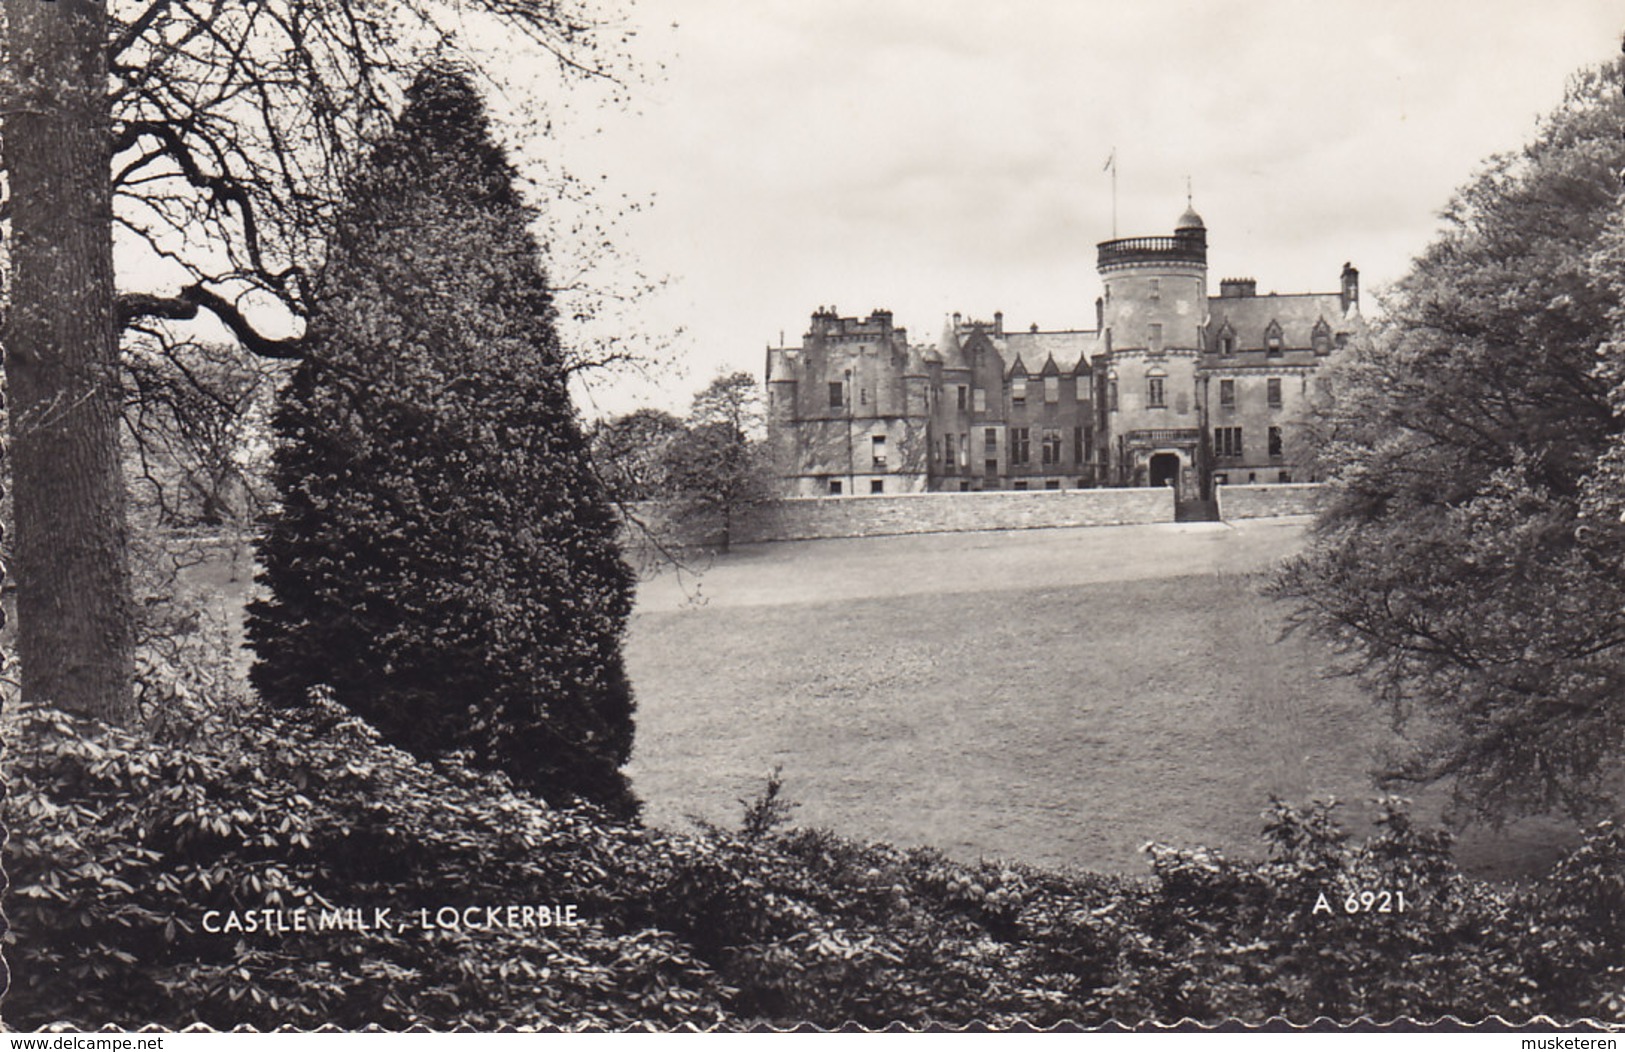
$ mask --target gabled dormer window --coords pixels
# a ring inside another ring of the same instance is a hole
[[[1282,330],[1278,322],[1272,320],[1265,332],[1265,345],[1267,357],[1280,357],[1283,352],[1283,343]]]
[[[1330,352],[1332,340],[1332,336],[1330,327],[1323,317],[1317,321],[1312,331],[1312,344],[1314,351],[1318,354],[1325,354]]]

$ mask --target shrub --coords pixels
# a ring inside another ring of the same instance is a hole
[[[431,764],[384,743],[369,725],[321,695],[301,710],[203,705],[148,732],[116,728],[35,707],[7,712],[13,989],[5,1008],[9,1025],[231,1026],[672,1028],[797,1023],[1052,1025],[1243,1019],[1510,1017],[1621,1019],[1621,834],[1606,826],[1534,888],[1501,890],[1460,876],[1450,861],[1448,838],[1413,826],[1396,800],[1383,805],[1376,835],[1354,844],[1329,805],[1275,806],[1264,816],[1271,857],[1239,862],[1205,850],[1151,847],[1152,877],[1137,880],[992,862],[959,863],[934,852],[852,842],[827,831],[769,828],[676,835],[633,825],[589,807],[554,809],[452,756]],[[583,924],[537,930],[405,930],[219,934],[202,930],[203,911],[390,906],[399,918],[424,907],[575,903]],[[1349,892],[1405,889],[1406,913],[1346,912]]]
[[[620,650],[634,582],[615,545],[616,522],[587,458],[585,442],[568,395],[553,306],[511,167],[491,138],[481,101],[464,76],[436,68],[418,78],[394,132],[380,143],[354,180],[314,302],[305,353],[278,404],[274,483],[281,504],[267,525],[260,553],[269,598],[250,604],[247,632],[258,657],[251,679],[263,698],[296,707],[317,684],[416,756],[455,750],[556,802],[584,799],[629,815],[637,807],[620,769],[631,755],[633,701]]]
[[[497,778],[451,764],[435,769],[386,744],[362,721],[327,701],[300,713],[211,714],[180,741],[158,741],[35,707],[7,717],[12,756],[11,851],[14,986],[6,1006],[8,1023],[25,1028],[63,1020],[83,1025],[319,1025],[624,1026],[716,1023],[724,989],[711,971],[658,931],[602,923],[606,861],[631,834],[585,811],[551,812]],[[222,935],[201,930],[204,911],[392,906],[399,912],[424,906],[577,902],[587,926],[541,931],[392,931]]]

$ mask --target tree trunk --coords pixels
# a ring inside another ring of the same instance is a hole
[[[4,162],[10,179],[12,224],[10,310],[4,334],[12,452],[18,644],[23,699],[124,723],[134,716],[130,581],[118,416],[120,385],[112,261],[106,6],[104,0],[5,0]]]

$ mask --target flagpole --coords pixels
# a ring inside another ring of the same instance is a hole
[[[1112,153],[1112,189],[1113,219],[1112,236],[1114,240],[1118,238],[1118,226],[1117,167],[1115,159],[1115,146]]]
[[[1117,178],[1116,147],[1113,146],[1103,170],[1110,170],[1112,181],[1112,237],[1114,241],[1117,237]]]

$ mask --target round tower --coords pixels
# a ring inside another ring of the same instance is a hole
[[[1112,458],[1108,476],[1119,485],[1174,486],[1181,495],[1192,496],[1199,490],[1202,420],[1196,373],[1207,319],[1207,235],[1203,219],[1189,206],[1177,221],[1173,235],[1120,238],[1098,244],[1098,267],[1106,293],[1098,315],[1109,374],[1104,440]]]
[[[1103,340],[1108,332],[1111,349],[1137,349],[1200,348],[1200,329],[1205,320],[1207,298],[1206,231],[1202,218],[1190,207],[1179,218],[1174,235],[1115,239],[1099,244],[1098,269],[1104,285]]]

